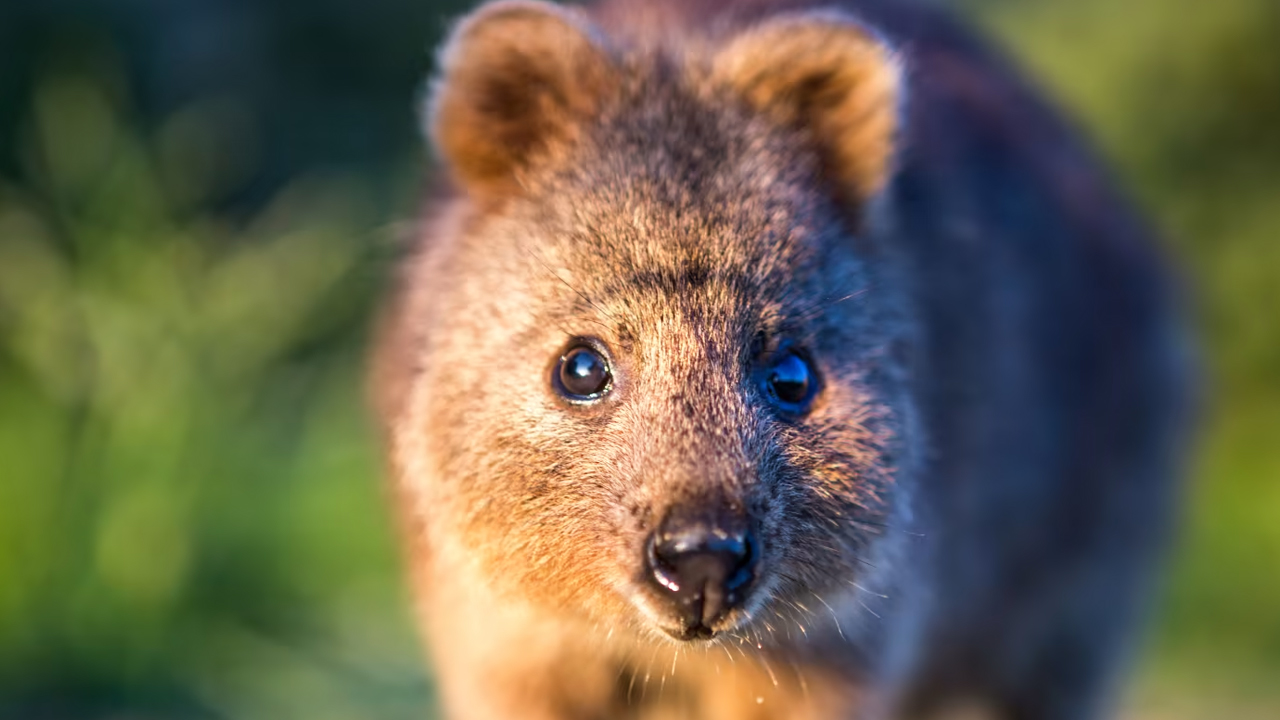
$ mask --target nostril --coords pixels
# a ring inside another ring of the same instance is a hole
[[[646,549],[648,566],[655,580],[661,585],[673,593],[678,593],[681,589],[679,580],[677,576],[678,570],[676,563],[672,561],[673,554],[668,547],[663,549],[664,545],[658,539],[660,534],[656,533],[649,538]]]
[[[648,550],[649,562],[653,569],[668,576],[678,584],[681,575],[686,575],[695,567],[706,571],[722,582],[729,585],[737,584],[738,577],[751,568],[757,553],[754,538],[751,533],[732,533],[717,529],[713,530],[696,529],[691,531],[658,533],[650,539]]]
[[[731,591],[746,585],[752,578],[753,570],[758,554],[758,548],[754,534],[748,531],[739,540],[733,554],[734,562],[731,575],[726,581],[726,588]]]

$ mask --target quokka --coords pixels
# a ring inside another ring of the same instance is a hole
[[[1189,378],[1176,287],[1147,230],[1115,190],[1085,144],[999,57],[940,9],[900,0],[850,0],[838,5],[783,1],[607,0],[585,9],[518,0],[486,4],[458,23],[443,50],[423,116],[447,186],[430,199],[387,306],[374,363],[374,384],[418,605],[448,718],[887,718],[927,716],[962,704],[1008,719],[1073,720],[1105,716],[1171,520],[1187,423]]]

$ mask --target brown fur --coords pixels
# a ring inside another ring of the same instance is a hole
[[[864,28],[838,16],[809,15],[761,25],[734,37],[712,60],[712,81],[732,88],[760,111],[776,115],[778,121],[812,133],[832,170],[832,175],[849,189],[850,203],[864,203],[883,189],[890,172],[899,117],[900,73],[886,47]]]
[[[432,137],[437,146],[444,148],[459,179],[474,187],[494,184],[493,192],[509,191],[507,184],[516,170],[535,164],[543,156],[553,155],[558,147],[574,142],[576,129],[593,118],[618,81],[606,52],[587,37],[586,31],[571,13],[551,11],[532,3],[511,2],[493,6],[460,25],[442,56],[442,71],[432,110]]]
[[[802,2],[616,1],[583,12],[528,1],[490,4],[460,23],[445,51],[429,114],[430,133],[457,187],[432,201],[386,317],[374,377],[423,623],[451,718],[872,718],[930,709],[971,697],[1010,717],[1085,718],[1098,712],[1162,529],[1183,383],[1170,354],[1172,313],[1159,265],[1085,153],[1053,117],[946,18],[911,5],[862,0],[855,14],[806,11]],[[643,569],[644,542],[665,515],[711,507],[747,516],[761,535],[760,580],[745,603],[718,622],[711,642],[671,640],[675,620]],[[799,418],[783,415],[760,393],[759,364],[783,345],[803,348],[822,380],[813,406]],[[614,387],[593,405],[568,404],[549,383],[558,356],[583,336],[607,347]]]

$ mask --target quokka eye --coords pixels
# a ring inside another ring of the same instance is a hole
[[[774,358],[765,375],[764,389],[769,398],[784,411],[791,413],[800,413],[807,409],[817,390],[817,381],[816,374],[810,362],[795,351],[788,350]]]
[[[576,345],[565,352],[557,364],[553,374],[553,384],[559,393],[571,400],[580,402],[594,400],[606,394],[611,387],[612,375],[607,360],[599,351],[588,345]]]

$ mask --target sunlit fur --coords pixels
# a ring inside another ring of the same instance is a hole
[[[1086,718],[1099,707],[1163,523],[1170,448],[1179,406],[1159,267],[1080,149],[1019,86],[933,13],[860,2],[855,13],[786,11],[754,1],[722,14],[711,2],[634,2],[584,12],[524,1],[493,4],[458,24],[433,87],[427,122],[452,184],[428,206],[382,330],[374,378],[420,611],[450,717],[881,717],[973,696],[1013,717]],[[723,508],[749,516],[762,542],[758,577],[744,604],[717,623],[712,641],[674,641],[677,618],[647,575],[643,544],[669,510],[689,506]],[[795,417],[770,404],[758,378],[761,364],[782,345],[803,349],[821,382],[812,407]],[[602,343],[614,374],[610,393],[586,406],[566,402],[550,380],[558,357],[582,337]],[[1085,186],[1058,186],[1035,149],[997,127],[1014,119],[1043,124]],[[1002,193],[1037,218],[1026,227],[990,208],[988,182],[974,163],[1004,158],[1034,197]],[[1065,365],[1030,329],[1042,321],[1079,335]],[[1122,551],[1102,560],[1097,552],[1135,522],[1147,524]],[[1022,260],[1021,241],[1042,236],[1057,256]],[[1125,432],[1097,416],[1115,397],[1126,409]],[[1114,316],[1081,315],[1072,303],[1093,303],[1103,295]],[[1060,688],[1044,661],[1072,654]],[[1063,388],[1077,388],[1084,407],[1064,406]],[[1062,278],[1058,262],[1077,263],[1084,274]],[[912,45],[899,26],[928,30]],[[954,86],[929,71],[960,73]]]

